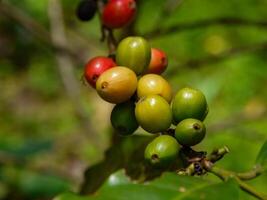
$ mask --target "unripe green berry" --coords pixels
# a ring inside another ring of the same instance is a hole
[[[184,146],[193,146],[201,142],[204,138],[206,133],[206,130],[205,125],[199,120],[190,118],[188,119],[182,120],[177,126],[175,130],[175,137],[179,143],[180,144]]]
[[[134,102],[129,101],[124,103],[118,104],[113,108],[111,115],[111,123],[113,127],[120,135],[125,136],[133,134],[139,126],[135,117],[135,106]]]
[[[203,121],[205,118],[208,112],[208,107],[206,99],[203,93],[199,90],[191,88],[186,87],[178,91],[175,96],[172,102],[172,106],[173,120],[175,124],[176,124],[183,120],[183,119],[192,118],[197,119]]]
[[[148,67],[150,61],[151,55],[151,48],[149,44],[144,38],[140,37],[127,37],[122,40],[119,44],[116,53],[116,61],[118,65],[126,66],[127,67],[131,69],[138,75],[142,74]]]
[[[164,131],[170,127],[172,121],[172,117],[170,105],[168,103],[164,98],[158,95],[148,95],[148,96],[141,98],[136,105],[135,111],[135,115],[138,122],[141,127],[148,132],[152,133],[156,133]]]
[[[177,159],[180,148],[178,143],[174,137],[167,135],[161,135],[156,138],[151,142],[148,145],[145,150],[145,159],[151,164],[157,167],[164,167],[168,166],[173,163]]]

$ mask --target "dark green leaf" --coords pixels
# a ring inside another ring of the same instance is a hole
[[[41,196],[44,197],[51,197],[62,192],[69,190],[70,186],[70,184],[65,180],[61,178],[56,176],[39,174],[33,172],[27,171],[21,171],[19,175],[17,186],[22,193],[27,196],[32,198],[36,198]]]
[[[263,145],[260,151],[256,160],[256,164],[262,165],[266,170],[267,168],[267,140]]]
[[[89,194],[97,190],[111,174],[120,169],[125,168],[128,175],[134,179],[138,179],[144,170],[143,157],[144,148],[145,148],[147,144],[153,137],[143,136],[134,136],[130,137],[115,137],[113,141],[114,144],[106,151],[105,159],[101,162],[88,168],[85,174],[85,181],[83,184],[81,191],[84,194]],[[145,175],[152,176],[150,172]]]
[[[85,197],[79,196],[73,193],[67,192],[69,193],[64,193],[54,198],[53,200],[88,200],[88,197]]]
[[[149,199],[158,200],[167,200],[171,199],[180,200],[194,200],[205,199],[212,200],[210,199],[223,200],[225,199],[230,200],[234,200],[238,199],[239,192],[237,184],[233,181],[226,182],[220,183],[216,183],[210,182],[202,178],[191,177],[187,176],[179,176],[174,173],[165,173],[159,178],[153,181],[140,184],[133,182],[125,176],[125,172],[122,170],[114,174],[112,174],[106,182],[95,195],[88,197],[88,200],[103,200],[107,199],[112,200],[145,200]]]
[[[198,186],[194,188],[195,187],[190,188],[187,192],[186,190],[183,194],[178,194],[175,200],[196,200],[203,199],[209,200],[213,199],[220,200],[226,200],[224,199],[231,200],[237,200],[239,196],[238,186],[237,185],[234,181],[235,180],[229,180],[231,181],[214,184]]]
[[[16,146],[3,143],[0,143],[0,151],[8,156],[14,157],[17,159],[24,159],[36,154],[47,151],[52,149],[52,141],[48,140],[35,140],[27,139],[24,144]]]
[[[16,188],[16,192],[23,195],[27,197],[27,199],[35,199],[39,197],[53,197],[53,196],[68,190],[70,189],[70,185],[69,181],[58,176],[56,176],[49,174],[42,174],[27,170],[25,170],[8,166],[9,167],[1,167],[0,170],[0,180],[2,181],[9,186],[15,187]]]

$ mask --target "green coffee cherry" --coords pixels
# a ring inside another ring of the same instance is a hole
[[[124,39],[119,43],[116,53],[116,62],[118,65],[125,66],[131,69],[138,75],[142,74],[148,67],[149,63],[150,63],[151,53],[151,48],[149,44],[144,38],[140,37],[128,37]]]
[[[182,120],[177,126],[175,130],[175,137],[179,143],[180,144],[184,146],[193,146],[201,142],[204,138],[206,133],[206,130],[205,125],[199,120],[190,118],[188,119]]]
[[[153,140],[151,143],[149,143],[145,150],[145,154],[144,155],[146,160],[151,164],[155,166],[161,167],[165,167],[171,164],[175,161],[178,156],[178,155],[180,148],[178,143],[174,137],[167,135],[161,135]]]
[[[133,134],[139,126],[135,117],[135,106],[134,102],[129,101],[124,103],[118,104],[113,108],[111,115],[111,123],[113,127],[120,135],[125,136]]]
[[[182,89],[177,92],[172,102],[172,106],[173,120],[175,124],[176,124],[183,120],[184,119],[190,118],[194,118],[203,121],[205,118],[208,112],[208,107],[206,99],[203,93],[199,90],[187,87]]]
[[[170,105],[168,103],[164,98],[158,95],[148,95],[148,96],[141,98],[136,105],[135,111],[135,115],[138,122],[141,127],[145,130],[151,133],[156,133],[164,131],[170,127],[172,121],[172,117]]]

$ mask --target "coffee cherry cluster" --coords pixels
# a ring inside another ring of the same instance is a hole
[[[103,26],[110,29],[114,29],[121,28],[129,24],[134,18],[136,11],[136,4],[135,0],[109,0],[104,6],[103,8],[99,8],[101,11],[101,19]],[[82,21],[87,21],[91,20],[94,16],[98,8],[97,4],[97,0],[82,0],[78,5],[76,10],[76,14],[78,18]]]
[[[162,135],[161,135],[156,138],[149,144],[145,150],[145,159],[151,164],[157,167],[168,167],[178,159],[180,147],[178,146],[180,145],[184,147],[190,147],[200,143],[204,138],[206,133],[206,129],[203,121],[208,113],[208,106],[204,94],[200,91],[196,89],[186,87],[178,91],[174,97],[171,104],[171,110],[169,107],[165,110],[157,113],[168,128],[163,131],[161,130]],[[169,128],[171,123],[176,126],[173,134],[168,134],[168,130],[174,130]],[[159,127],[160,122],[155,120],[155,126]],[[156,100],[153,105],[156,106]],[[170,113],[171,111],[171,116],[169,120]],[[138,103],[136,107],[138,107]]]
[[[206,99],[202,92],[196,89],[190,88],[183,88],[177,92],[173,98],[172,89],[168,81],[160,75],[167,68],[168,60],[166,55],[161,49],[152,48],[148,42],[142,37],[127,37],[118,44],[115,59],[99,56],[91,59],[85,66],[84,76],[88,83],[94,88],[102,99],[112,104],[116,104],[111,113],[111,124],[118,134],[125,136],[131,135],[136,131],[139,126],[146,131],[153,134],[161,133],[145,148],[145,159],[151,164],[155,166],[169,166],[174,162],[178,155],[180,145],[188,147],[193,146],[201,142],[205,136],[206,130],[203,122],[208,112],[208,108]],[[168,134],[171,129],[174,134]],[[176,126],[176,128],[172,129],[171,126]]]

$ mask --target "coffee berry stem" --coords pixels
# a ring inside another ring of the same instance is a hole
[[[175,136],[175,129],[171,128],[170,128],[165,131],[159,134],[165,135],[169,135],[173,137]]]
[[[230,171],[214,166],[213,166],[208,170],[211,174],[212,173],[224,181],[226,181],[231,178],[235,179],[241,189],[246,192],[258,199],[263,200],[267,200],[267,195],[260,193],[253,188],[242,180],[241,179],[242,175],[246,174],[254,174],[254,176],[250,176],[249,178],[251,179],[257,177],[258,172],[252,172],[257,169],[253,169],[252,171],[245,173],[237,173]],[[241,174],[241,177],[238,176],[240,176]],[[250,179],[245,179],[248,180]]]
[[[209,172],[215,175],[221,179],[221,180],[226,181],[230,179],[234,179],[238,184],[241,189],[246,192],[260,200],[267,200],[267,196],[258,192],[253,188],[243,181],[253,179],[260,175],[264,171],[261,166],[256,166],[251,170],[247,172],[239,173],[227,170],[214,166],[215,163],[224,157],[225,154],[229,153],[229,149],[225,146],[218,149],[213,150],[210,155],[206,156],[204,152],[197,152],[192,149],[188,147],[184,148],[185,153],[188,153],[186,160],[189,164],[186,168],[178,171],[177,174],[180,175],[191,175],[189,176],[197,175],[201,175]],[[189,156],[192,155],[192,157]]]
[[[111,29],[107,27],[102,24],[101,17],[103,12],[104,4],[103,0],[97,0],[97,5],[98,9],[99,19],[101,23],[101,36],[100,41],[103,42],[106,40],[107,40],[108,50],[109,48],[109,53],[110,55],[114,55],[116,50],[117,44],[117,42],[114,36],[112,29]]]
[[[109,54],[113,56],[115,55],[117,44],[117,42],[114,36],[112,29],[105,27],[103,28],[106,29],[107,33],[107,42],[109,50]]]
[[[211,154],[209,155],[208,160],[209,160],[213,163],[215,163],[215,162],[220,160],[221,159],[222,159],[225,154],[229,153],[229,151],[228,147],[224,146],[224,147],[217,149],[213,150]]]
[[[246,172],[240,173],[236,173],[237,176],[242,180],[250,180],[255,178],[262,174],[264,171],[262,167],[258,165],[254,166],[252,170]]]

